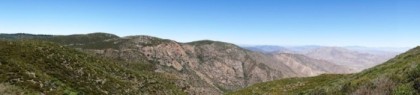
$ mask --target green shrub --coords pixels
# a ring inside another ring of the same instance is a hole
[[[400,85],[395,88],[393,92],[394,95],[414,95],[415,93],[411,86],[408,84],[402,84],[404,85]]]

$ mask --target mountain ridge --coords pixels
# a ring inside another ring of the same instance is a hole
[[[326,73],[350,73],[354,70],[322,60],[315,59],[299,54],[290,54],[286,53],[272,54],[267,54],[253,51],[246,49],[234,44],[218,41],[204,40],[185,43],[176,42],[176,41],[149,36],[140,35],[121,37],[112,34],[102,33],[94,33],[92,34],[62,35],[49,38],[30,38],[30,39],[54,42],[61,45],[78,49],[78,50],[98,56],[126,62],[125,66],[140,65],[136,63],[148,64],[155,66],[154,72],[163,73],[175,76],[180,80],[175,80],[176,85],[184,91],[190,94],[203,94],[208,93],[221,94],[225,92],[234,91],[256,83],[291,77],[303,77],[314,76]],[[5,38],[0,35],[0,38]]]

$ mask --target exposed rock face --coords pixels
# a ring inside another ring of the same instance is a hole
[[[96,53],[110,57],[119,58],[130,62],[141,61],[140,59],[145,58],[154,64],[157,64],[157,72],[169,73],[179,77],[180,79],[179,85],[184,85],[187,91],[191,94],[222,93],[225,90],[235,90],[257,82],[267,81],[284,77],[287,77],[281,73],[283,72],[267,67],[262,61],[256,60],[253,56],[254,56],[259,54],[244,50],[234,45],[220,42],[213,42],[204,44],[198,43],[185,44],[174,42],[176,41],[164,40],[147,36],[136,36],[134,37],[130,37],[122,38],[128,40],[118,49],[96,50]],[[258,56],[267,57],[261,54]],[[152,40],[156,41],[158,42],[152,42]],[[147,43],[154,43],[152,45]]]

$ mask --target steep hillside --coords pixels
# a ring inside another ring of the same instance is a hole
[[[263,83],[257,84],[230,94],[236,95],[253,94],[315,94],[326,95],[324,94],[333,95],[346,95],[350,94],[359,95],[388,95],[392,94],[399,95],[409,95],[420,94],[420,47],[415,47],[417,48],[412,49],[407,52],[396,57],[384,63],[373,68],[367,69],[360,73],[348,75],[323,75],[315,77],[303,78],[299,78],[285,79]]]
[[[235,90],[246,86],[252,83],[271,80],[286,77],[286,74],[294,75],[294,72],[285,66],[283,71],[279,71],[268,67],[261,61],[256,62],[255,57],[260,56],[263,58],[258,60],[270,59],[261,54],[250,54],[253,52],[246,51],[234,45],[221,42],[207,41],[201,41],[184,44],[169,40],[166,40],[148,36],[130,36],[128,37],[120,38],[127,40],[117,49],[97,50],[97,54],[133,62],[139,61],[138,58],[145,57],[152,63],[157,66],[156,72],[162,72],[171,74],[179,77],[185,80],[177,82],[180,85],[185,87],[190,94],[221,93],[225,91]]]
[[[170,80],[177,80],[173,76],[152,72],[140,65],[132,68],[127,68],[123,67],[124,63],[108,59],[100,58],[86,54],[77,50],[47,42],[26,40],[22,41],[0,41],[0,93],[16,95],[17,94],[42,94],[53,95],[68,94],[72,95],[79,94],[93,94],[97,95],[104,94],[186,94]]]
[[[146,57],[148,61],[157,65],[158,67],[156,71],[169,73],[180,77],[186,81],[177,82],[186,84],[178,84],[185,86],[189,92],[194,94],[213,93],[218,93],[235,90],[252,84],[281,78],[294,77],[312,76],[324,73],[347,72],[348,69],[342,69],[336,70],[326,69],[318,70],[314,65],[320,64],[336,66],[336,65],[330,63],[309,58],[294,58],[297,56],[288,56],[296,61],[288,62],[288,60],[280,60],[270,55],[264,54],[243,49],[235,45],[227,43],[207,40],[187,43],[179,43],[174,41],[147,36],[130,36],[121,38],[125,40],[119,47],[119,49],[96,50],[99,55],[104,55],[128,61],[138,61],[138,57]],[[296,65],[311,68],[303,72],[294,65]],[[311,73],[310,69],[318,72],[316,73]],[[302,62],[312,62],[310,63],[300,63]]]

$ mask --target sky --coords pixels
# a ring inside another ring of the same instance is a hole
[[[72,34],[83,34],[97,32],[103,32],[115,34],[120,36],[137,35],[148,35],[162,38],[175,40],[181,42],[187,42],[206,39],[233,43],[241,45],[311,45],[338,46],[356,46],[379,47],[412,47],[420,45],[420,0],[0,0],[0,33],[24,33],[65,35]]]

